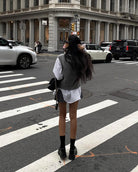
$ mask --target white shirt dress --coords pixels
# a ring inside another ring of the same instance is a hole
[[[81,99],[81,87],[78,88],[73,90],[65,90],[60,88],[61,91],[65,102],[69,103],[70,104],[75,102]],[[60,58],[57,58],[53,69],[53,72],[57,80],[61,80],[63,78],[62,67],[61,63],[59,59]]]

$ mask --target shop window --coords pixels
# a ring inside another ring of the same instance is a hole
[[[21,9],[21,0],[18,0],[17,3],[17,9]]]
[[[6,23],[3,23],[2,28],[3,26],[2,30],[3,32],[3,36],[6,36]]]
[[[59,3],[70,3],[70,0],[59,0]]]
[[[39,4],[39,0],[34,0],[34,6],[38,6]]]
[[[86,0],[80,0],[80,5],[82,5],[86,6]]]
[[[44,0],[44,4],[49,4],[49,0]]]
[[[13,0],[10,0],[10,11],[13,11]]]
[[[25,8],[29,8],[29,0],[25,0]]]
[[[114,12],[114,6],[115,8],[114,1],[114,0],[110,0],[110,11]]]
[[[91,6],[92,8],[96,8],[97,6],[97,0],[91,0]]]
[[[101,42],[105,40],[105,23],[103,22],[101,22],[100,29],[100,40]]]
[[[7,1],[3,0],[3,12],[7,11],[6,10],[6,2]]]
[[[90,41],[89,39],[90,43],[95,43],[96,37],[96,22],[95,21],[91,21],[90,26]]]
[[[106,0],[102,0],[101,3],[101,8],[102,10],[106,10]]]

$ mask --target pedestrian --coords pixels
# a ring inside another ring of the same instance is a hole
[[[34,44],[35,50],[35,52],[38,53],[38,41],[35,41],[35,46]]]
[[[65,123],[66,115],[66,105],[69,104],[70,127],[70,145],[69,158],[70,160],[74,160],[77,153],[77,149],[75,146],[76,135],[77,127],[77,113],[78,103],[81,98],[81,83],[86,83],[86,81],[91,79],[92,78],[92,74],[93,68],[91,60],[90,55],[88,54],[84,51],[84,47],[81,46],[81,42],[79,38],[75,35],[70,35],[68,38],[68,46],[65,47],[65,43],[64,46],[64,50],[65,48],[64,54],[62,54],[58,56],[54,65],[53,72],[55,76],[58,81],[58,86],[57,97],[56,95],[59,105],[59,128],[60,142],[60,146],[58,150],[58,153],[61,159],[65,159],[67,155],[66,156],[65,141],[65,135],[66,121]]]

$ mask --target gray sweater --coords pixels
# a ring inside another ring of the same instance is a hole
[[[59,83],[58,87],[62,89],[69,90],[77,89],[80,85],[80,81],[77,80],[77,76],[76,71],[73,70],[70,64],[71,63],[68,63],[65,59],[65,58],[64,54],[59,55],[58,57],[60,61],[62,66],[63,78]]]

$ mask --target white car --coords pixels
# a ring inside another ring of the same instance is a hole
[[[86,52],[90,54],[92,61],[95,61],[102,60],[108,63],[110,63],[112,59],[112,53],[110,51],[102,49],[99,45],[95,44],[85,44],[85,48]]]
[[[1,37],[0,38],[0,65],[16,65],[21,68],[25,69],[30,67],[30,65],[37,63],[37,55],[33,49],[29,47],[27,48],[23,46],[12,46],[12,44],[10,43],[5,39]]]
[[[112,43],[113,42],[102,42],[100,46],[101,46],[101,48],[105,50],[109,50],[110,52],[110,47]]]

